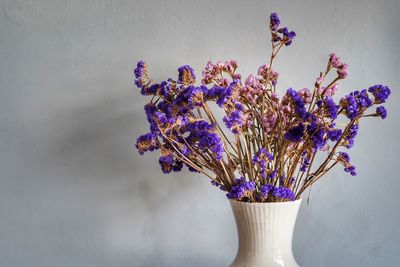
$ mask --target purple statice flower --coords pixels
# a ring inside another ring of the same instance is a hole
[[[178,83],[187,85],[194,84],[196,79],[193,68],[187,65],[185,65],[178,68],[178,70],[179,75],[178,76]]]
[[[350,162],[350,156],[345,152],[339,152],[338,154],[337,161],[344,165],[345,168],[344,169],[345,172],[348,172],[353,176],[357,175],[355,166],[353,166]]]
[[[149,86],[142,86],[141,89],[141,94],[144,95],[154,95],[158,94],[160,88],[160,84],[156,83],[153,84]]]
[[[358,104],[360,108],[367,108],[371,106],[372,106],[373,102],[372,101],[369,97],[366,89],[364,89],[360,91],[362,92],[355,91],[354,93],[357,99]]]
[[[238,185],[239,186],[233,186],[230,191],[226,194],[227,198],[232,199],[240,199],[244,196],[245,192],[244,188],[242,186]]]
[[[170,154],[159,157],[159,163],[164,174],[167,174],[171,172],[172,171],[176,172],[181,171],[182,167],[183,167],[183,163],[175,158],[172,153]]]
[[[289,98],[294,106],[295,111],[300,118],[305,119],[308,115],[307,109],[306,109],[304,101],[302,96],[292,88],[289,88],[287,91],[285,98]]]
[[[352,176],[356,176],[357,174],[355,166],[351,165],[353,166],[346,167],[345,170],[344,168],[345,172],[349,172]]]
[[[383,119],[385,119],[387,116],[387,111],[384,106],[380,106],[376,108],[376,113]]]
[[[153,133],[148,133],[138,137],[135,145],[140,155],[141,155],[145,154],[143,153],[149,151],[153,151],[159,148],[159,146],[157,140],[157,135]]]
[[[270,27],[271,31],[276,31],[278,28],[280,24],[280,20],[277,13],[271,13],[270,18]]]
[[[272,154],[268,152],[266,148],[261,148],[256,154],[253,158],[253,163],[258,162],[262,159],[263,159],[267,160],[266,159],[271,161],[274,158]]]
[[[157,108],[155,104],[153,103],[149,103],[144,106],[145,113],[148,121],[149,122],[151,123],[153,121],[152,118],[154,115],[154,114],[157,110]]]
[[[293,31],[289,31],[285,26],[284,28],[277,30],[283,34],[283,41],[284,41],[286,46],[289,46],[292,42],[294,38],[295,36],[296,38],[296,33]]]
[[[345,111],[346,115],[349,119],[353,119],[362,113],[366,108],[370,107],[373,103],[372,101],[369,97],[366,89],[364,89],[360,91],[357,90],[353,92],[341,99],[340,103],[342,107]]]
[[[325,146],[326,142],[326,141],[325,137],[324,139],[325,133],[324,129],[320,128],[313,132],[313,133],[310,138],[312,142],[313,146],[313,148],[317,150],[321,149]]]
[[[266,150],[268,149],[262,148],[254,155],[252,160],[253,164],[257,164],[260,168],[259,172],[261,177],[264,179],[268,178],[267,177],[267,163],[272,160],[274,159],[273,155]]]
[[[340,129],[332,129],[327,131],[327,135],[330,140],[334,142],[338,141],[340,137],[342,134],[342,130]]]
[[[384,86],[384,85],[379,84],[377,85],[371,86],[368,90],[368,92],[372,93],[374,95],[375,99],[375,103],[384,103],[387,99],[391,93],[391,92],[388,86]]]
[[[183,162],[178,160],[176,160],[174,165],[173,166],[173,170],[174,172],[178,172],[182,170],[183,166]]]
[[[227,197],[230,199],[235,199],[240,200],[244,197],[245,197],[246,192],[248,194],[252,194],[256,189],[256,185],[254,181],[246,181],[244,177],[242,177],[236,180],[236,185],[232,187],[230,191],[227,193]]]
[[[171,100],[174,93],[174,91],[175,87],[171,84],[164,81],[160,84],[159,93],[159,94],[163,96],[166,99]]]
[[[181,112],[183,107],[190,110],[196,107],[202,107],[204,102],[204,98],[203,96],[204,90],[202,87],[198,87],[191,85],[187,87],[186,87],[173,102],[173,104],[181,107]]]
[[[197,145],[199,149],[203,152],[209,151],[214,155],[217,160],[221,160],[223,156],[224,150],[224,146],[218,134],[212,132],[214,126],[203,120],[202,121],[188,122],[186,125],[185,129],[182,134],[190,133],[185,139],[186,142],[192,146]]]
[[[215,100],[218,106],[222,107],[227,101],[231,96],[233,91],[231,86],[227,87],[225,87],[214,85],[212,88],[207,91],[206,95],[206,99],[209,100]]]
[[[268,185],[263,185],[261,186],[261,190],[260,190],[263,197],[266,198],[270,195],[269,194],[273,192],[275,188],[272,184],[266,184]]]
[[[289,188],[288,188],[281,186],[279,187],[275,187],[272,193],[274,197],[275,197],[287,200],[293,201],[295,200],[295,196],[293,191]]]
[[[136,68],[134,70],[134,74],[136,79],[140,79],[146,74],[147,70],[147,65],[144,61],[140,60],[137,64]]]
[[[358,103],[357,103],[356,99],[353,95],[349,94],[351,95],[346,95],[345,97],[341,99],[340,103],[345,112],[346,115],[349,119],[353,119],[359,115]]]
[[[201,133],[204,131],[212,131],[213,129],[213,125],[204,120],[198,120],[200,121],[195,121],[187,123],[184,134],[185,133],[190,133],[186,140],[189,142],[195,142],[199,137],[200,133]]]
[[[344,152],[339,152],[338,158],[342,161],[346,163],[349,163],[350,161],[350,155],[349,157],[348,153]]]
[[[218,134],[207,131],[202,131],[199,133],[199,137],[198,146],[200,150],[204,151],[208,150],[212,152],[217,160],[221,160],[223,156],[224,150],[224,146]]]
[[[143,90],[146,87],[145,82],[147,75],[147,64],[143,61],[142,60],[138,62],[136,67],[134,70],[134,75],[136,79],[135,78],[134,82],[137,87],[142,89],[142,94],[144,94]]]
[[[328,96],[327,98],[326,96],[325,102],[329,115],[330,118],[332,119],[336,119],[338,114],[338,111],[340,106],[335,103],[333,99],[333,98]]]
[[[269,179],[275,179],[277,176],[277,171],[273,171],[269,173],[268,176]]]
[[[183,166],[183,163],[175,158],[172,153],[170,154],[159,157],[159,163],[164,174],[167,174],[173,171],[176,172],[182,171],[181,170]]]
[[[346,148],[351,148],[354,144],[354,140],[358,132],[359,126],[358,124],[353,124],[349,129],[346,135],[345,140],[345,144]]]
[[[230,129],[232,133],[237,134],[239,134],[241,129],[241,127],[243,124],[243,112],[239,110],[235,110],[223,118],[223,121],[228,129]]]
[[[304,133],[305,128],[303,124],[301,123],[296,126],[295,126],[288,130],[284,136],[285,138],[286,139],[292,142],[299,142],[302,140]]]

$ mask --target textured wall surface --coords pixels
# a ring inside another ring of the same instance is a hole
[[[312,86],[329,53],[335,50],[350,67],[350,77],[342,83],[340,94],[381,82],[389,85],[393,92],[388,108],[389,116],[386,121],[370,119],[363,122],[356,145],[351,152],[359,174],[355,177],[348,176],[340,168],[331,173],[312,189],[310,204],[301,207],[294,239],[294,254],[303,267],[333,266],[394,267],[400,263],[399,163],[400,143],[399,107],[400,39],[400,1],[339,1],[106,1],[0,0],[0,266],[9,267],[139,267],[228,266],[236,251],[236,231],[229,205],[223,193],[210,186],[206,178],[184,172],[165,176],[159,170],[156,153],[140,157],[133,148],[136,137],[148,128],[142,108],[146,101],[132,85],[134,64],[141,58],[147,61],[156,80],[176,76],[178,65],[189,64],[199,71],[208,60],[238,59],[240,72],[245,75],[255,72],[258,66],[265,63],[270,52],[266,20],[270,12],[279,12],[283,23],[299,33],[292,46],[284,50],[275,67],[281,74],[280,89]]]

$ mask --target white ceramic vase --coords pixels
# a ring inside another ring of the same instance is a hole
[[[242,202],[235,200],[230,200],[231,205],[236,223],[238,235],[238,249],[236,257],[229,267],[299,267],[293,256],[292,249],[292,240],[294,228],[299,208],[301,203],[301,199],[290,202],[264,203],[252,203]]]

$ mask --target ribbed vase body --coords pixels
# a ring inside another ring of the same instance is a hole
[[[230,266],[231,267],[299,267],[293,256],[292,249],[292,240],[294,228],[299,208],[301,203],[301,199],[290,202],[264,203],[247,203],[234,200],[230,200],[236,223],[238,235],[238,249],[236,257]]]

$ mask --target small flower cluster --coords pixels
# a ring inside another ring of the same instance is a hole
[[[292,42],[296,34],[294,31],[289,31],[286,27],[280,28],[279,29],[280,24],[280,20],[277,14],[276,13],[272,13],[270,17],[270,28],[272,36],[272,42],[275,43],[281,43],[287,46],[289,46]]]
[[[338,55],[331,53],[329,57],[326,70],[320,73],[312,89],[305,88],[298,90],[290,88],[280,97],[276,91],[279,75],[272,67],[274,59],[282,47],[291,45],[296,34],[285,27],[280,26],[281,22],[277,14],[271,13],[269,25],[271,34],[272,50],[270,63],[258,67],[257,75],[252,74],[242,80],[242,76],[237,73],[238,65],[235,60],[213,63],[209,61],[202,72],[201,84],[196,86],[196,76],[193,69],[187,65],[179,67],[177,80],[170,79],[160,82],[154,82],[149,76],[146,62],[139,61],[134,71],[135,83],[143,95],[152,97],[150,102],[144,108],[149,125],[149,131],[137,138],[136,147],[140,155],[148,151],[160,150],[159,164],[164,173],[180,171],[185,165],[189,171],[201,173],[209,177],[214,185],[227,192],[227,198],[251,202],[269,202],[292,201],[299,198],[303,192],[338,164],[343,166],[345,172],[353,176],[357,174],[355,166],[351,163],[349,153],[340,150],[352,148],[359,129],[360,119],[368,117],[387,118],[387,111],[383,105],[391,94],[389,87],[379,84],[365,89],[353,91],[336,101],[336,94],[339,88],[339,81],[348,77],[348,65],[342,62]],[[221,121],[216,120],[215,109],[220,109],[224,114]],[[321,164],[316,168],[312,168],[316,158]],[[328,78],[333,75],[332,81]]]

